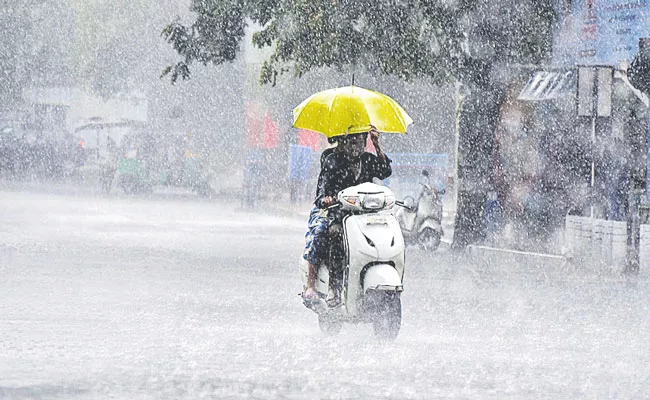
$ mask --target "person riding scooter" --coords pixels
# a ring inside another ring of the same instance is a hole
[[[330,237],[336,234],[330,228],[337,219],[337,212],[326,209],[335,203],[338,192],[346,188],[366,182],[372,182],[373,178],[384,179],[390,176],[392,172],[390,165],[391,161],[382,150],[379,141],[379,133],[372,125],[367,132],[348,134],[337,137],[338,149],[325,157],[322,163],[318,183],[316,198],[309,219],[309,229],[306,235],[306,248],[303,256],[309,263],[308,275],[303,299],[307,301],[319,301],[315,287],[318,267],[328,255],[329,244],[341,246],[340,241]],[[330,282],[331,296],[328,300],[328,306],[333,307],[340,305],[340,267],[335,268],[329,267],[335,269],[329,272],[333,278]],[[365,151],[368,132],[376,150],[376,155]]]

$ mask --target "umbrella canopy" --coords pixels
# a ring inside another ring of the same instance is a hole
[[[305,100],[293,110],[293,126],[321,133],[328,137],[338,136],[363,132],[367,132],[372,124],[379,132],[390,133],[406,133],[407,126],[413,122],[406,112],[395,100],[381,93],[354,86],[347,86],[318,92]]]

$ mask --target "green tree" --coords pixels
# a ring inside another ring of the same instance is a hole
[[[263,28],[253,35],[253,44],[261,48],[269,47],[273,50],[260,71],[261,82],[274,84],[280,74],[290,72],[299,77],[308,71],[323,67],[339,69],[362,69],[372,73],[393,75],[408,80],[418,77],[427,77],[438,83],[454,80],[465,86],[460,120],[459,167],[460,188],[455,246],[460,247],[480,239],[483,234],[481,215],[491,176],[492,136],[508,81],[503,79],[515,65],[545,62],[551,53],[553,24],[556,19],[555,0],[390,0],[368,1],[343,0],[193,0],[191,7],[197,18],[189,25],[176,21],[165,27],[163,35],[183,59],[163,71],[173,80],[189,78],[191,65],[196,62],[215,65],[234,60],[240,48],[246,24],[255,23]]]
[[[380,73],[395,75],[407,79],[417,76],[428,76],[439,80],[454,77],[462,81],[476,79],[475,59],[515,63],[539,62],[547,56],[551,48],[552,21],[556,18],[552,0],[534,0],[494,2],[490,0],[427,1],[419,0],[389,1],[319,0],[281,1],[259,0],[192,0],[191,10],[197,15],[191,26],[176,20],[164,29],[163,34],[183,59],[169,69],[173,79],[189,77],[189,68],[192,63],[217,64],[233,60],[240,49],[245,27],[251,22],[264,27],[253,36],[253,43],[259,47],[271,46],[274,50],[262,71],[262,82],[269,83],[279,73],[287,72],[292,68],[296,76],[322,66],[341,68],[352,65]]]

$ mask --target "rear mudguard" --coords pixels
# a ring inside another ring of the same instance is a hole
[[[388,264],[376,264],[368,268],[363,278],[363,288],[366,293],[370,290],[402,291],[403,289],[401,276],[393,266]]]

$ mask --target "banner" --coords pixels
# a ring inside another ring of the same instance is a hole
[[[248,102],[246,106],[246,126],[247,138],[246,143],[247,147],[252,148],[274,149],[278,147],[279,143],[279,133],[277,125],[268,110],[264,111],[262,106],[258,103],[254,102]]]
[[[638,51],[638,38],[650,37],[650,9],[649,0],[573,0],[572,19],[577,28],[574,32],[578,34],[578,44],[574,62],[579,65],[607,65],[618,67],[625,62],[629,62]]]
[[[298,145],[309,147],[313,151],[319,151],[324,147],[324,137],[321,133],[300,129],[298,132]]]

